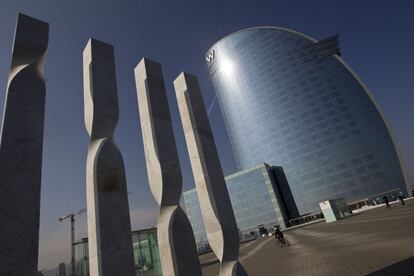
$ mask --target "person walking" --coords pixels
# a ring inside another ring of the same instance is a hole
[[[403,195],[401,193],[398,195],[398,199],[401,201],[401,205],[404,206],[406,205],[404,199]]]
[[[383,201],[386,205],[387,210],[388,209],[391,209],[391,206],[390,206],[388,197],[385,195],[383,197]]]

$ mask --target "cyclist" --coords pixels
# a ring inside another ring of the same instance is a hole
[[[279,240],[283,245],[284,243],[284,234],[280,231],[279,226],[275,226],[275,238]]]

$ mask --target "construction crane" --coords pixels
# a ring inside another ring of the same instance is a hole
[[[76,212],[72,212],[63,216],[59,218],[59,222],[61,222],[66,219],[69,219],[70,217],[71,227],[71,272],[72,276],[75,276],[75,252],[74,248],[75,238],[75,216],[83,213],[87,211],[87,210],[88,209],[84,208],[82,209],[81,209]]]

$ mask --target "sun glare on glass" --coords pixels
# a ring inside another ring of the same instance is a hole
[[[223,73],[227,75],[231,75],[233,71],[234,67],[233,63],[232,63],[228,60],[223,60],[221,66],[220,65],[222,72],[223,70]]]

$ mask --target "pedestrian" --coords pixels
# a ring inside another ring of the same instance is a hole
[[[401,202],[401,205],[404,206],[405,206],[405,204],[404,199],[402,194],[401,193],[398,197],[398,198]]]
[[[386,205],[387,210],[388,209],[391,209],[391,206],[390,206],[388,197],[385,195],[383,197],[383,201]]]

